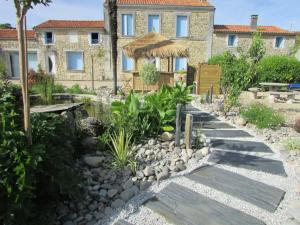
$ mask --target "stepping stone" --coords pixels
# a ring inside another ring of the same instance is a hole
[[[228,171],[211,166],[206,165],[194,171],[185,177],[217,190],[228,194],[253,204],[257,206],[270,212],[275,212],[277,208],[284,196],[285,192],[279,189],[274,187],[248,178]]]
[[[205,122],[214,121],[218,121],[220,120],[215,117],[209,114],[203,113],[196,113],[198,114],[189,113],[193,115],[193,121],[196,122]],[[182,114],[182,120],[185,121],[186,115],[185,113],[183,116]]]
[[[158,194],[157,198],[151,200],[146,203],[146,206],[152,210],[165,217],[170,222],[177,225],[247,225],[262,225],[266,224],[256,218],[211,199],[208,198],[189,189],[174,183],[171,183]]]
[[[133,224],[126,222],[128,221],[122,220],[117,221],[114,225],[131,225]]]
[[[231,138],[248,137],[253,137],[250,134],[242,130],[203,130],[203,132],[206,136],[207,137],[214,137],[227,138]]]
[[[221,129],[234,128],[236,128],[232,126],[227,123],[219,122],[206,122],[202,123],[197,122],[193,123],[193,126],[196,127],[200,127],[204,129]]]
[[[281,161],[274,160],[260,157],[243,154],[228,152],[223,151],[213,150],[208,160],[209,162],[214,163],[227,165],[240,168],[244,168],[250,170],[259,171],[286,177],[287,175],[284,169],[283,164]]]
[[[225,150],[229,150],[253,152],[261,152],[272,153],[272,151],[266,144],[259,142],[243,141],[227,140],[217,139],[213,139],[215,140],[211,140],[212,146],[214,148]]]

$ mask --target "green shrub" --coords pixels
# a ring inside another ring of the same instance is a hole
[[[214,56],[209,59],[208,62],[209,65],[222,65],[224,63],[225,59],[225,54],[221,54],[221,55]]]
[[[269,128],[274,129],[283,124],[284,124],[285,121],[283,116],[271,108],[268,107],[261,104],[253,104],[248,107],[244,108],[241,109],[241,114],[248,122],[253,124],[257,126],[260,129]]]
[[[7,71],[6,66],[2,60],[0,60],[0,80],[3,80],[7,78]]]
[[[160,75],[160,74],[159,70],[158,72],[155,65],[150,63],[144,65],[143,66],[140,72],[139,71],[139,76],[140,76],[142,81],[147,85],[152,85],[157,83],[159,79]]]
[[[286,140],[283,143],[285,147],[286,147],[288,151],[300,151],[300,140],[295,138],[290,138]]]
[[[125,133],[124,129],[122,129],[117,132],[114,132],[111,136],[110,134],[111,144],[111,150],[113,158],[113,167],[119,169],[124,169],[125,167],[129,167],[133,171],[135,171],[136,165],[136,164],[134,160],[134,155],[131,146],[132,135],[128,133]]]
[[[258,71],[259,81],[262,82],[274,82],[287,83],[300,82],[300,61],[293,57],[285,56],[268,56],[264,58],[263,58],[259,64],[258,67]]]
[[[64,87],[62,84],[54,84],[53,89],[53,93],[65,93],[66,91],[65,85]]]
[[[76,85],[71,86],[73,87],[67,88],[66,92],[72,94],[85,94],[96,95],[96,92],[92,90],[84,89],[81,88],[79,84],[74,84]]]

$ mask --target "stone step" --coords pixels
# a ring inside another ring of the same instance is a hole
[[[147,202],[146,206],[157,213],[165,217],[170,222],[177,225],[247,225],[264,225],[265,223],[252,216],[251,216],[240,211],[227,206],[214,200],[208,198],[189,189],[174,183],[171,183],[159,193],[157,197]]]
[[[193,121],[196,122],[201,122],[216,121],[220,121],[220,120],[213,116],[207,113],[199,112],[186,112],[184,113],[183,113],[181,117],[184,122],[185,120],[186,114],[192,114],[193,116]]]
[[[118,221],[113,225],[132,225],[132,224],[124,220],[120,220]]]
[[[216,137],[225,138],[233,138],[250,137],[254,137],[248,133],[242,130],[203,130],[202,132],[204,133],[206,137],[213,138],[218,138]]]
[[[242,141],[232,140],[217,139],[213,139],[212,141],[211,139],[212,147],[213,148],[215,148],[225,150],[231,150],[245,152],[259,152],[272,153],[272,150],[265,144],[261,142]]]
[[[279,161],[265,158],[243,154],[214,150],[213,150],[208,160],[208,162],[227,165],[240,168],[244,168],[250,170],[259,171],[286,177],[287,175],[283,166],[283,162]]]
[[[210,187],[217,190],[228,194],[257,206],[270,212],[275,212],[278,206],[285,195],[284,191],[272,186],[250,179],[244,176],[239,175],[213,166],[206,165],[194,171],[190,174],[186,175],[186,177],[194,181]]]

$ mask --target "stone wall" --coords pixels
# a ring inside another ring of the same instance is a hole
[[[155,14],[160,15],[161,34],[166,37],[188,47],[190,56],[188,59],[188,64],[194,66],[201,62],[206,62],[211,56],[212,31],[213,25],[214,10],[210,8],[205,10],[188,10],[190,11],[179,9],[167,9],[163,10],[159,9],[147,9],[146,6],[142,8],[130,8],[130,9],[119,7],[118,14],[118,34],[119,38],[118,43],[118,73],[122,77],[126,72],[122,71],[122,48],[129,43],[135,40],[139,37],[146,35],[148,31],[148,14]],[[121,29],[122,29],[121,16],[124,13],[130,13],[134,14],[135,36],[133,37],[126,37],[122,36]],[[176,15],[187,15],[189,19],[189,38],[176,39]],[[167,59],[161,61],[161,71],[167,71]],[[145,60],[141,60],[138,64],[139,68]]]
[[[107,79],[107,78],[104,72],[105,57],[100,58],[98,55],[100,49],[104,49],[104,44],[107,37],[102,30],[75,29],[78,37],[78,43],[71,43],[69,33],[75,31],[70,29],[55,29],[53,30],[48,30],[53,32],[55,41],[53,45],[45,45],[44,42],[43,33],[47,30],[40,30],[37,32],[38,38],[38,43],[41,54],[43,57],[39,58],[41,64],[43,68],[46,68],[46,56],[47,52],[55,52],[56,70],[55,77],[57,81],[75,81],[73,82],[90,81],[92,78],[92,69],[94,73],[94,80],[99,81]],[[83,53],[84,67],[83,71],[69,71],[67,68],[67,51],[82,51]],[[89,32],[100,32],[101,41],[99,45],[89,45]],[[93,63],[91,62],[93,57]]]
[[[248,51],[251,45],[252,41],[252,35],[250,34],[237,34],[237,47],[228,47],[227,36],[229,34],[223,33],[214,33],[213,36],[213,56],[222,54],[223,53],[227,51],[230,51],[236,54],[237,53],[237,49],[240,48],[244,51]],[[278,49],[274,47],[275,43],[276,35],[263,35],[262,37],[267,50],[266,54],[269,55],[288,55],[290,52],[295,43],[295,36],[285,36],[285,39],[284,48]]]

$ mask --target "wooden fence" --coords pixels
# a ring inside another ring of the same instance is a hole
[[[211,86],[212,84],[213,88],[214,94],[220,94],[220,82],[221,72],[221,68],[219,65],[215,65],[199,64],[195,76],[195,80],[197,85],[196,90],[196,94],[203,94],[207,93],[207,92]]]
[[[156,91],[160,89],[164,84],[171,86],[174,86],[174,73],[166,72],[160,72],[160,78],[158,82],[156,84],[152,85],[148,85],[144,84],[142,80],[141,80],[138,72],[133,72],[132,85],[132,89],[136,91]]]

